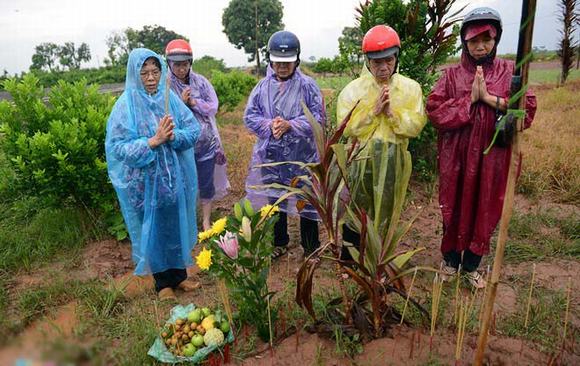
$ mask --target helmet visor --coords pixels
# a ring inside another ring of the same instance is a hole
[[[171,54],[166,56],[167,60],[172,61],[185,61],[192,60],[192,55],[190,54]]]
[[[271,54],[269,56],[269,60],[272,62],[293,62],[297,61],[297,55],[290,55],[278,56]]]
[[[366,55],[369,59],[377,59],[384,58],[395,55],[395,56],[398,55],[399,49],[399,47],[392,47],[379,51],[367,52]]]
[[[466,30],[465,33],[465,40],[467,41],[477,36],[486,32],[489,32],[489,34],[491,38],[495,38],[497,34],[497,32],[494,26],[490,24],[475,24],[471,25],[468,25]]]

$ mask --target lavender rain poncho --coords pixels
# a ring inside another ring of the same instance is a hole
[[[269,66],[267,72],[267,76],[256,85],[249,98],[244,117],[244,123],[249,130],[256,135],[258,139],[254,147],[246,184],[247,197],[255,207],[261,207],[267,204],[272,204],[287,191],[280,189],[258,187],[267,184],[278,183],[289,186],[293,177],[306,174],[304,170],[293,164],[285,164],[272,167],[254,168],[259,164],[287,161],[316,162],[318,157],[310,125],[300,102],[304,102],[317,121],[323,125],[325,118],[325,109],[323,100],[320,90],[312,78],[305,75],[297,68],[293,76],[288,80],[280,82],[276,79],[273,69]],[[308,219],[317,221],[318,217],[314,208],[308,205],[298,213],[296,207],[297,197],[293,196],[280,206],[281,211],[291,214],[297,214]],[[292,127],[279,139],[274,139],[271,129],[272,121],[277,115],[290,122]]]
[[[190,70],[188,78],[189,83],[185,84],[172,73],[170,75],[171,83],[171,87],[180,97],[185,88],[191,88],[190,98],[196,100],[196,105],[190,108],[194,115],[200,123],[201,127],[201,133],[195,147],[196,160],[200,162],[213,158],[218,150],[224,152],[217,126],[215,116],[218,110],[219,102],[215,90],[207,79],[201,75],[195,73]],[[227,177],[227,164],[216,164],[214,171],[214,180],[215,194],[212,200],[218,200],[224,197],[230,188],[230,184]]]
[[[176,94],[169,91],[169,113],[173,118],[175,139],[151,150],[147,140],[155,134],[159,121],[165,114],[165,104],[167,68],[163,60],[151,50],[139,48],[133,50],[129,56],[125,89],[115,104],[108,120],[105,146],[109,177],[117,193],[124,219],[127,226],[132,244],[132,257],[136,266],[135,275],[142,275],[161,272],[171,268],[182,269],[193,265],[191,251],[197,240],[196,209],[197,175],[193,148],[199,136],[200,128],[197,120]],[[157,94],[151,95],[146,93],[140,77],[140,71],[145,60],[150,57],[156,57],[163,67]]]

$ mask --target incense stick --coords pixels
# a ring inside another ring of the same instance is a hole
[[[400,322],[399,324],[401,325],[403,323],[405,316],[406,311],[411,294],[411,293],[413,289],[416,276],[417,272],[417,267],[415,267],[415,268],[411,283],[406,299]]]
[[[168,115],[169,113],[169,103],[170,85],[170,80],[169,73],[167,73],[165,89],[165,115]]]
[[[527,333],[528,326],[529,312],[530,312],[531,302],[533,290],[535,277],[536,271],[536,265],[534,262],[533,266],[533,270],[532,275],[528,297],[526,312],[525,318],[524,327]]]

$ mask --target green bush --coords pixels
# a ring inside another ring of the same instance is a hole
[[[257,79],[252,76],[240,71],[234,71],[227,73],[215,70],[212,74],[211,81],[219,100],[220,108],[229,111],[233,110],[240,102],[246,98],[257,83]]]
[[[209,79],[212,75],[213,71],[216,70],[222,72],[226,72],[226,67],[223,59],[217,59],[211,56],[206,55],[198,59],[194,60],[192,64],[192,70],[197,73],[202,75]]]
[[[113,105],[114,98],[109,95],[99,93],[97,85],[88,85],[85,79],[71,84],[60,81],[51,89],[46,100],[38,78],[29,73],[19,82],[11,78],[3,83],[4,88],[11,93],[14,102],[0,101],[0,147],[14,172],[14,183],[12,188],[19,193],[47,198],[59,206],[71,199],[75,204],[91,208],[97,208],[114,200],[114,191],[108,181],[104,147],[106,121]]]

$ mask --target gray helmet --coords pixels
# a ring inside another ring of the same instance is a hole
[[[465,31],[468,25],[472,23],[486,23],[494,25],[497,31],[496,40],[496,44],[499,43],[501,37],[502,31],[502,23],[500,15],[496,10],[488,7],[479,7],[472,10],[466,14],[461,25],[460,33],[462,42],[464,41]]]

